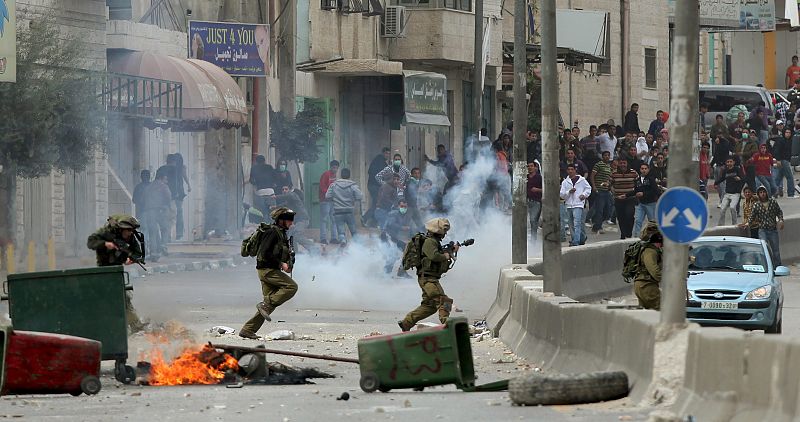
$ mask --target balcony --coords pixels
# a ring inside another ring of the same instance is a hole
[[[407,22],[405,28],[405,37],[390,40],[389,52],[391,60],[402,61],[423,61],[442,66],[473,63],[474,37],[474,13],[448,8],[427,8],[421,7],[407,7],[406,12]],[[490,35],[490,66],[501,66],[501,45],[502,29],[499,20],[490,18],[488,28]],[[442,3],[446,0],[438,0]]]

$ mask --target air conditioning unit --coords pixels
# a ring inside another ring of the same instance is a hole
[[[381,20],[381,36],[385,38],[400,38],[405,36],[404,30],[406,21],[405,14],[406,8],[403,6],[387,6]]]

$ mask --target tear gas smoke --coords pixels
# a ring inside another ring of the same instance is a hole
[[[455,300],[454,306],[477,313],[486,312],[495,297],[499,269],[511,262],[511,216],[494,207],[494,194],[490,191],[494,185],[499,195],[510,188],[507,176],[498,171],[494,154],[484,147],[476,159],[461,172],[458,184],[449,189],[443,200],[446,214],[424,216],[423,220],[439,216],[447,217],[451,223],[451,229],[444,241],[462,241],[467,238],[475,238],[475,245],[460,250],[456,264],[441,280],[447,295]],[[300,290],[291,303],[295,307],[311,307],[341,309],[375,309],[408,311],[420,302],[420,291],[415,275],[409,279],[393,277],[400,262],[401,250],[380,241],[376,235],[362,236],[349,243],[341,254],[334,252],[324,256],[307,254],[298,256],[293,278],[300,284]],[[429,166],[424,177],[433,181],[435,188],[441,193],[447,180],[440,168]],[[383,271],[387,256],[394,256],[396,260],[391,275]],[[540,245],[530,243],[529,256],[540,255]]]

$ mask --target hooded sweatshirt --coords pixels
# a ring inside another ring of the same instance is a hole
[[[363,198],[363,194],[356,183],[349,179],[337,179],[331,184],[326,193],[325,198],[333,203],[333,210],[334,214],[340,214],[353,213],[355,202],[359,201]]]

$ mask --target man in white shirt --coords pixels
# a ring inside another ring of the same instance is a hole
[[[583,214],[586,200],[591,193],[592,189],[588,181],[582,176],[578,174],[575,164],[567,164],[567,171],[568,176],[562,181],[560,189],[560,197],[565,201],[565,205],[572,234],[572,238],[568,246],[584,245],[586,241],[586,236],[584,231]]]
[[[617,156],[615,151],[617,142],[616,138],[607,125],[601,125],[599,129],[598,142],[598,148],[601,154],[606,151],[609,151],[612,157]]]

